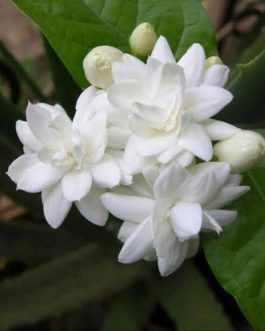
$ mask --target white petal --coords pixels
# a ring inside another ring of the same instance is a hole
[[[92,183],[92,179],[90,171],[84,171],[80,170],[80,171],[76,170],[78,171],[73,171],[66,174],[62,180],[62,190],[65,198],[70,201],[77,201],[83,198],[83,197],[87,195],[90,190]]]
[[[183,151],[183,152],[176,156],[175,158],[175,162],[176,162],[181,166],[185,168],[191,165],[192,165],[195,160],[195,158],[193,154],[187,151]]]
[[[215,220],[219,225],[222,228],[227,225],[231,224],[236,218],[238,213],[236,212],[238,211],[228,210],[223,210],[217,209],[219,210],[207,210],[207,214],[214,218]]]
[[[238,132],[240,129],[228,123],[221,121],[210,119],[204,123],[204,127],[211,140],[223,140],[230,137]]]
[[[113,84],[108,90],[108,98],[110,103],[115,107],[122,109],[126,109],[130,110],[133,103],[133,102],[138,101],[138,102],[143,101],[144,95],[141,84],[135,81],[123,81],[125,82],[121,82]]]
[[[165,37],[161,36],[160,36],[155,45],[153,50],[151,54],[151,57],[156,59],[164,63],[176,63],[175,58]]]
[[[149,165],[150,163],[148,158],[145,158],[141,156],[138,152],[136,147],[138,146],[140,141],[141,141],[138,137],[132,136],[130,137],[128,141],[124,152],[124,160],[125,166],[130,174],[134,174],[141,173],[145,167]]]
[[[185,169],[178,165],[172,163],[163,170],[155,183],[154,188],[155,197],[158,199],[164,199],[172,197],[175,197],[175,195],[179,185],[183,182],[184,182],[188,175]]]
[[[118,239],[122,241],[123,242],[125,242],[132,233],[137,229],[138,225],[137,223],[133,222],[123,222],[118,233]]]
[[[175,233],[180,241],[184,241],[192,238],[198,235],[200,231],[202,222],[202,211],[201,207],[198,203],[184,202],[179,201],[171,210],[170,215],[171,223]]]
[[[180,242],[176,239],[172,248],[168,253],[167,255],[163,256],[158,256],[158,266],[161,276],[167,276],[171,274],[179,268],[184,261],[188,255],[189,253],[188,248],[189,250],[189,241],[184,242]]]
[[[73,121],[73,127],[78,127],[83,121],[88,119],[89,117],[90,119],[93,114],[93,109],[92,111],[91,105],[92,101],[96,94],[97,90],[92,86],[90,86],[82,92],[77,101],[76,106],[76,112]]]
[[[216,209],[221,208],[227,205],[231,202],[237,199],[244,194],[249,191],[250,188],[247,186],[238,186],[234,187],[228,186],[223,188],[213,200],[207,204],[207,209]]]
[[[218,223],[208,212],[209,211],[204,211],[203,214],[203,219],[202,228],[206,230],[210,230],[214,231],[219,234],[222,232],[222,228]]]
[[[108,211],[116,217],[124,221],[134,222],[139,223],[148,217],[152,212],[154,205],[154,200],[152,199],[141,197],[136,196],[122,195],[114,193],[104,193],[101,198],[103,204]]]
[[[36,193],[56,183],[60,179],[63,174],[62,170],[58,168],[55,168],[49,164],[41,163],[34,154],[25,154],[17,159],[10,165],[7,173],[13,181],[17,183],[17,189],[23,190],[30,193]]]
[[[192,114],[194,120],[198,121],[202,121],[207,119],[215,115],[220,111],[228,104],[232,101],[233,95],[228,91],[224,89],[219,87],[207,86],[199,86],[201,87],[196,87],[188,89],[185,94],[184,99],[184,106],[186,110]]]
[[[43,190],[42,195],[42,201],[44,209],[44,214],[47,221],[52,228],[57,228],[61,225],[68,213],[73,203],[64,198],[60,184],[57,184],[47,189]]]
[[[120,183],[121,177],[121,171],[118,165],[113,158],[109,155],[105,155],[101,161],[97,164],[96,164],[91,168],[93,179],[98,186],[106,188],[112,188],[116,186]]]
[[[131,185],[133,181],[133,175],[130,174],[128,170],[124,161],[123,154],[124,154],[123,151],[119,150],[109,150],[109,155],[111,155],[115,160],[115,161],[119,167],[121,173],[121,177],[120,184],[125,185]]]
[[[165,164],[171,161],[179,154],[183,151],[183,148],[181,147],[177,144],[176,144],[169,148],[158,157],[158,161],[164,164]]]
[[[125,242],[119,254],[119,262],[126,263],[132,263],[137,261],[141,259],[149,253],[153,249],[152,241],[151,218],[151,215],[141,223],[137,228],[129,237]]]
[[[227,66],[218,64],[214,64],[216,65],[213,65],[205,71],[203,82],[204,85],[212,86],[216,86],[223,87],[227,83],[229,75],[229,69]]]
[[[204,71],[205,59],[205,55],[204,50],[200,44],[198,44],[194,43],[182,57],[179,61],[178,63],[184,70],[186,81],[186,88],[197,86],[201,83]]]
[[[18,120],[16,123],[16,131],[19,138],[22,143],[26,148],[32,152],[36,152],[37,151],[41,148],[41,144],[32,133],[26,121],[24,121]]]
[[[94,224],[99,226],[103,226],[106,224],[108,217],[108,213],[104,206],[103,205],[101,200],[101,196],[104,192],[104,191],[92,188],[92,190],[84,197],[79,201],[75,202],[76,206],[79,211],[86,219]]]
[[[193,202],[197,202],[203,205],[209,202],[216,194],[219,188],[216,178],[213,173],[209,172],[211,173],[206,173],[202,175],[197,176],[193,176],[187,179],[178,189],[177,193],[180,197],[182,201]]]
[[[164,122],[167,118],[167,116],[168,110],[162,107],[151,104],[151,105],[138,102],[133,103],[133,112],[138,118],[143,120],[147,123],[153,124],[156,125]]]
[[[200,158],[205,161],[207,161],[211,160],[213,153],[212,143],[211,142],[209,138],[202,125],[196,124],[193,123],[188,126],[185,131],[181,133],[180,137],[178,142],[180,146],[190,152],[194,155]]]
[[[107,130],[108,136],[108,146],[109,148],[120,149],[124,149],[129,138],[130,133],[129,132],[128,130],[121,128],[112,126]]]
[[[175,143],[176,143],[177,136],[174,134],[170,134],[172,135],[162,135],[154,138],[146,139],[142,139],[141,143],[140,143],[136,146],[137,150],[140,155],[145,157],[158,155],[159,154],[163,152],[169,148]]]
[[[41,142],[45,144],[47,143],[49,139],[53,139],[54,138],[56,134],[55,130],[51,129],[49,126],[52,120],[51,112],[46,109],[46,108],[41,106],[41,104],[34,105],[30,103],[29,103],[27,107],[26,112],[27,122],[31,131],[36,138]]]
[[[227,183],[226,181],[226,186],[237,186],[241,183],[242,179],[242,175],[238,174],[232,174],[234,175],[230,175],[228,178]]]
[[[159,175],[159,167],[151,165],[146,168],[145,168],[143,172],[143,176],[146,182],[149,186],[152,192],[153,190],[154,184],[157,179]]]
[[[34,154],[28,153],[30,154],[26,154],[22,155],[15,160],[11,163],[8,169],[7,174],[11,179],[11,180],[17,184],[22,175],[27,171],[34,166],[39,162],[37,157],[36,154]]]
[[[121,62],[114,62],[112,66],[112,68],[113,78],[114,82],[118,82],[126,80],[141,80],[143,73],[145,69],[145,64],[134,56],[128,54],[124,54],[123,57],[123,61]]]
[[[194,166],[189,169],[190,173],[194,176],[202,176],[208,174],[213,174],[216,180],[216,184],[219,190],[224,184],[228,185],[226,183],[229,178],[230,172],[231,170],[230,165],[224,162],[210,162],[206,163],[206,162]]]

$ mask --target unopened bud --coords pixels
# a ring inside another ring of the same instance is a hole
[[[223,61],[217,56],[210,56],[212,57],[208,57],[205,62],[205,69],[207,69],[213,66],[214,65],[218,64],[221,65],[223,64]]]
[[[116,48],[109,46],[99,46],[92,49],[85,57],[83,62],[83,66],[87,80],[94,86],[100,88],[107,88],[113,83],[112,70],[112,64],[118,61],[122,61],[123,53]]]
[[[214,147],[214,154],[218,161],[225,162],[229,163],[231,167],[232,173],[240,173],[248,170],[252,168],[264,158],[265,154],[265,141],[263,137],[259,134],[255,132],[245,130],[241,130],[231,137],[217,143]]]
[[[157,36],[155,32],[154,27],[149,23],[142,23],[136,27],[132,33],[129,41],[132,52],[135,55],[144,57],[150,55],[154,47],[157,40]]]

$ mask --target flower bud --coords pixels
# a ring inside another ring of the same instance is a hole
[[[129,41],[132,52],[135,55],[144,57],[150,55],[152,51],[157,40],[157,36],[155,32],[154,27],[149,23],[142,23],[136,27],[132,33],[130,38]]]
[[[213,66],[214,65],[218,64],[221,65],[223,64],[223,61],[217,56],[210,56],[212,57],[208,57],[205,62],[205,69],[207,69]]]
[[[217,143],[214,147],[214,155],[217,157],[218,161],[225,162],[229,163],[231,167],[232,173],[238,173],[246,171],[254,167],[257,163],[261,161],[265,155],[265,141],[263,137],[259,134],[255,132],[245,130],[241,130],[231,137]]]
[[[123,53],[116,48],[109,46],[99,46],[94,48],[88,53],[84,59],[83,63],[83,67],[87,79],[93,86],[104,89],[109,87],[113,83],[112,70],[112,66],[113,62],[122,61]]]

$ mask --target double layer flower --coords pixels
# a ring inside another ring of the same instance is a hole
[[[161,36],[158,40],[146,64],[130,55],[124,54],[122,62],[113,63],[113,77],[114,83],[108,90],[108,97],[110,102],[114,107],[128,116],[129,124],[132,135],[127,143],[125,151],[125,160],[133,173],[138,173],[142,171],[152,157],[157,162],[165,164],[175,159],[183,166],[188,166],[195,156],[205,161],[211,160],[213,153],[211,140],[222,140],[238,132],[236,128],[226,123],[211,119],[215,115],[232,100],[232,94],[222,87],[227,79],[228,71],[226,66],[218,64],[208,66],[203,48],[195,43],[177,63],[165,38]]]
[[[63,222],[73,202],[84,217],[95,224],[104,225],[107,220],[108,214],[101,202],[100,197],[105,188],[112,188],[120,183],[121,175],[120,169],[113,157],[106,153],[107,137],[107,116],[102,97],[95,88],[91,87],[82,93],[77,102],[76,113],[72,122],[64,110],[59,106],[50,106],[46,104],[28,104],[26,115],[27,121],[18,121],[16,125],[17,134],[24,146],[24,154],[14,161],[8,169],[8,174],[17,185],[17,188],[31,193],[42,192],[42,199],[45,217],[50,225],[55,228]]]
[[[199,233],[203,230],[213,231],[220,233],[223,227],[233,221],[237,215],[236,211],[221,209],[225,206],[242,195],[249,189],[245,186],[240,186],[241,175],[230,175],[230,167],[227,163],[215,162],[201,164],[185,169],[179,165],[173,163],[166,167],[159,173],[155,167],[146,168],[142,176],[146,181],[140,180],[133,184],[130,192],[124,191],[113,193],[105,193],[102,197],[103,205],[115,216],[124,221],[119,233],[119,238],[125,243],[119,255],[119,260],[124,263],[131,263],[143,258],[148,259],[157,259],[160,272],[163,276],[169,275],[177,269],[187,257],[191,257],[197,252],[199,241]]]

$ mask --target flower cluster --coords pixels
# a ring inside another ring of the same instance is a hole
[[[236,161],[229,164],[229,158],[224,150],[231,149],[230,140],[239,136],[243,131],[227,123],[212,118],[232,100],[232,94],[224,88],[230,70],[216,57],[207,58],[201,45],[194,43],[177,63],[165,37],[153,38],[154,47],[146,63],[131,55],[125,54],[110,46],[100,46],[91,51],[84,60],[85,74],[92,85],[81,94],[77,102],[75,115],[72,121],[59,105],[52,106],[45,104],[28,104],[25,121],[18,121],[16,127],[17,133],[24,146],[24,154],[9,166],[8,175],[17,184],[17,188],[32,193],[41,192],[45,218],[54,229],[60,226],[74,203],[82,215],[92,223],[102,226],[107,222],[109,212],[123,221],[118,237],[124,244],[119,256],[120,262],[129,263],[144,259],[149,261],[157,260],[160,273],[164,276],[173,273],[186,258],[192,257],[198,250],[200,231],[221,232],[223,227],[232,222],[236,218],[237,212],[222,208],[246,192],[248,187],[240,185],[241,177],[238,173]],[[251,160],[245,163],[252,166],[264,156],[265,150],[263,137],[252,138],[251,143],[258,147]],[[130,40],[139,47],[145,44],[137,40],[137,31]],[[241,160],[245,159],[244,148],[249,142],[247,133],[244,145],[241,149]],[[149,26],[143,25],[144,33],[148,36],[153,33]],[[224,162],[217,155],[226,154]],[[246,170],[241,162],[240,171]],[[217,158],[213,161],[215,149]]]

